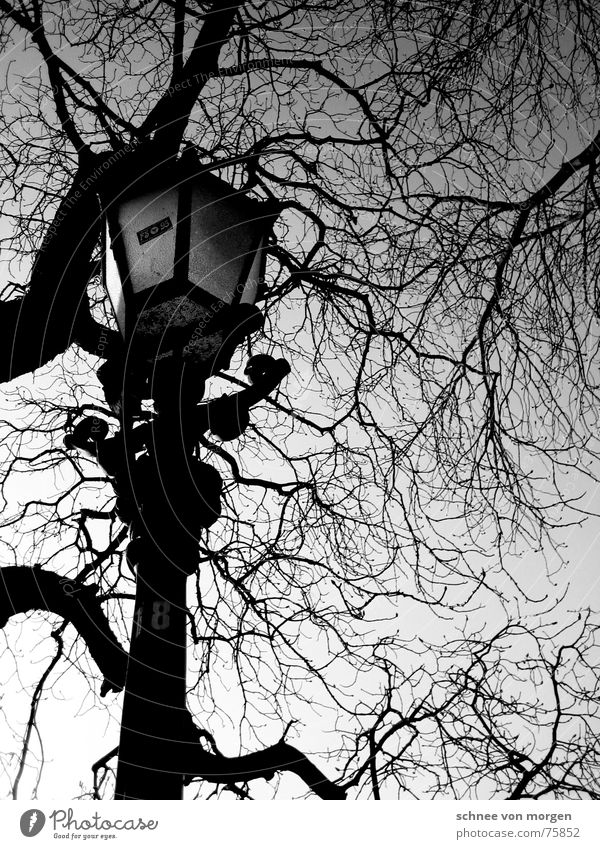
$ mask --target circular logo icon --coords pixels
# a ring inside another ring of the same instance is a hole
[[[29,837],[35,836],[41,832],[45,824],[46,818],[42,811],[38,809],[30,809],[22,814],[20,821],[20,828],[23,835]]]

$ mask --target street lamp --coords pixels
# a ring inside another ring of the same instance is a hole
[[[150,169],[133,183],[132,189],[111,200],[106,209],[106,237],[104,268],[105,285],[124,341],[127,364],[123,371],[136,372],[141,381],[155,381],[145,392],[150,398],[162,393],[155,380],[162,375],[184,370],[200,381],[221,368],[228,368],[231,353],[244,337],[261,326],[261,314],[254,305],[264,277],[265,246],[277,213],[273,204],[255,201],[212,174],[201,171],[190,155],[182,157],[176,166]]]
[[[122,517],[132,528],[127,560],[137,573],[135,609],[123,706],[116,793],[117,799],[176,799],[182,797],[183,777],[174,754],[190,743],[185,693],[186,655],[186,579],[197,568],[199,535],[219,517],[221,480],[216,470],[199,460],[194,449],[200,432],[211,428],[225,439],[238,437],[247,423],[247,408],[271,391],[289,370],[286,361],[255,358],[248,375],[254,386],[231,398],[198,406],[207,377],[228,365],[233,349],[250,333],[262,325],[262,315],[254,305],[264,276],[265,247],[276,213],[271,205],[254,201],[211,174],[203,172],[185,155],[175,167],[159,169],[133,181],[131,190],[106,202],[105,284],[124,343],[122,359],[117,363],[108,361],[99,372],[108,401],[121,413],[121,435],[105,442],[105,428],[95,440],[92,426],[74,437],[74,444],[94,453],[112,476],[121,501]],[[140,399],[153,398],[154,417],[143,423]]]

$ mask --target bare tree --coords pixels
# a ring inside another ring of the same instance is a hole
[[[95,371],[119,344],[99,277],[101,195],[118,192],[154,161],[175,158],[186,145],[232,184],[279,203],[281,214],[269,252],[263,336],[251,344],[289,356],[294,372],[232,449],[200,439],[226,480],[224,516],[205,536],[189,620],[195,652],[189,680],[189,704],[199,737],[184,770],[202,795],[223,788],[245,798],[267,777],[281,795],[366,796],[598,797],[596,629],[592,612],[570,619],[568,591],[558,590],[543,566],[565,527],[582,522],[590,511],[583,497],[598,476],[598,297],[600,13],[583,0],[524,5],[513,1],[436,3],[285,0],[276,3],[0,1],[3,16],[2,247],[5,261],[0,364],[5,387],[2,422],[3,584],[0,619],[39,609],[54,628],[48,668],[33,691],[23,739],[10,766],[13,796],[33,756],[41,690],[77,666],[93,691],[98,667],[104,696],[121,688],[134,579],[124,559],[125,530],[117,515],[111,482],[97,464],[64,450],[63,435],[83,413],[99,412],[111,421]],[[102,757],[94,768],[96,795],[109,794],[111,758]],[[212,392],[239,384],[240,353],[231,374],[217,376]],[[521,566],[524,551],[537,576]]]

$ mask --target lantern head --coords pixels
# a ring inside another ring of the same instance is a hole
[[[234,348],[249,333],[261,326],[261,316],[254,303],[264,275],[265,247],[277,213],[272,205],[255,201],[210,173],[200,172],[182,159],[176,166],[149,173],[135,183],[131,189],[108,204],[104,276],[109,297],[132,363],[154,365],[160,359],[177,359],[206,376],[227,364]]]

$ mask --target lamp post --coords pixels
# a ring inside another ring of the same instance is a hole
[[[210,413],[227,438],[235,438],[244,428],[225,424],[217,406],[199,405],[206,379],[217,370],[228,367],[232,351],[251,332],[261,326],[262,318],[254,304],[263,275],[264,249],[275,215],[273,208],[250,199],[211,174],[201,174],[184,156],[177,165],[137,179],[131,192],[106,202],[105,284],[124,342],[121,360],[106,363],[99,372],[108,400],[122,417],[119,439],[97,441],[91,449],[114,477],[121,517],[130,524],[131,534],[127,554],[129,565],[136,573],[136,595],[123,707],[116,789],[116,799],[181,799],[184,779],[177,765],[177,754],[190,741],[186,694],[186,581],[198,566],[198,544],[202,529],[210,526],[220,515],[220,475],[196,456],[198,434],[210,426]],[[268,392],[289,369],[277,368],[228,411],[243,419],[247,408]],[[141,402],[145,397],[154,400],[154,414],[145,422]],[[81,446],[87,449],[95,437],[89,432]]]

